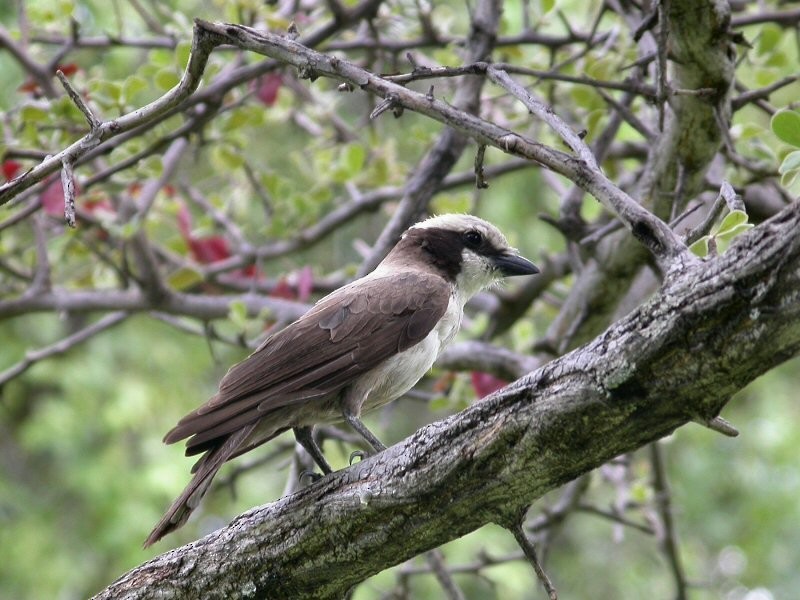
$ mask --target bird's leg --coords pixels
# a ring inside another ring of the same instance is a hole
[[[312,458],[325,474],[333,473],[333,471],[318,445],[314,440],[312,434],[312,427],[308,426],[299,426],[293,428],[296,439]]]
[[[346,404],[343,409],[343,416],[346,422],[358,433],[363,437],[376,453],[380,452],[386,449],[386,448],[377,438],[349,408]]]

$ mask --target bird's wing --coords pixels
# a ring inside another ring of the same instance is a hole
[[[444,314],[450,298],[450,285],[437,275],[412,272],[405,272],[390,276],[366,278],[339,289],[322,299],[300,319],[269,338],[248,358],[232,367],[221,381],[218,393],[205,404],[182,419],[165,437],[167,444],[192,436],[187,443],[187,454],[196,454],[214,446],[219,439],[265,416],[273,410],[335,394],[358,376],[372,369],[385,359],[410,347],[424,339]]]

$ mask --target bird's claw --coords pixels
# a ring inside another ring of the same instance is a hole
[[[359,450],[354,450],[350,455],[349,460],[349,464],[352,465],[355,458],[357,458],[362,461],[369,456],[365,451]]]
[[[302,485],[304,478],[309,478],[309,484],[314,483],[319,480],[322,479],[323,475],[310,470],[305,469],[299,474],[298,479]]]

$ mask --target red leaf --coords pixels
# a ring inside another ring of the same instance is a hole
[[[298,297],[295,291],[289,283],[286,277],[281,277],[274,289],[270,294],[271,297],[281,298],[289,300],[294,300]]]
[[[63,216],[64,212],[64,194],[60,177],[54,177],[51,181],[40,195],[40,199],[45,213],[52,216]],[[76,198],[81,192],[81,188],[75,181],[75,192]]]
[[[69,63],[65,64],[61,64],[57,66],[56,70],[61,70],[64,75],[68,77],[76,73],[79,69],[76,63]]]
[[[88,213],[92,215],[104,212],[114,215],[115,211],[110,201],[107,197],[93,197],[95,198],[90,198],[83,202],[83,209]]]
[[[15,178],[22,166],[19,162],[10,159],[3,161],[2,166],[2,171],[5,179],[9,181]]]
[[[291,300],[297,300],[305,303],[309,298],[313,290],[313,272],[310,265],[302,268],[299,272],[293,273],[290,277],[282,276],[269,296]]]
[[[203,237],[197,237],[192,234],[192,219],[191,214],[186,206],[183,202],[179,202],[179,207],[177,216],[178,226],[182,236],[186,242],[192,256],[196,261],[202,264],[207,264],[219,261],[231,257],[228,241],[223,237],[218,235]]]
[[[282,75],[278,73],[270,73],[260,78],[257,82],[256,96],[264,105],[269,106],[274,105],[277,99],[278,93],[283,83]]]
[[[30,93],[37,95],[42,91],[38,83],[33,79],[29,77],[23,84],[19,86],[18,91]],[[54,76],[57,70],[61,70],[65,76],[70,77],[80,70],[80,69],[76,63],[58,64],[53,71]]]
[[[306,302],[310,297],[313,290],[313,272],[310,266],[305,266],[299,271],[297,279],[297,299],[302,302]]]
[[[260,279],[262,276],[262,272],[257,268],[255,264],[251,264],[243,269],[237,270],[236,273],[239,277],[250,279]]]
[[[484,372],[473,371],[471,374],[471,380],[473,389],[478,397],[478,398],[482,398],[506,386],[508,382],[492,375]]]
[[[192,218],[190,213],[184,202],[179,202],[177,217],[178,226],[183,238],[188,244],[191,239],[193,239],[191,234],[192,222]],[[130,189],[133,194],[133,185]],[[138,187],[136,191],[138,191]]]
[[[32,79],[27,79],[23,84],[18,87],[18,92],[35,93],[39,93],[40,89],[39,85]]]
[[[210,236],[205,238],[192,238],[188,239],[188,243],[190,251],[196,261],[202,264],[207,264],[216,262],[230,257],[230,252],[227,240],[221,236]]]

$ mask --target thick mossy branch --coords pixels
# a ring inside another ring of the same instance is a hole
[[[741,238],[723,256],[698,266],[689,266],[652,299],[586,345],[520,379],[504,390],[445,420],[429,425],[377,456],[336,473],[291,496],[241,515],[232,524],[195,543],[170,551],[131,571],[95,598],[181,598],[339,598],[351,586],[388,567],[493,522],[508,524],[521,508],[547,492],[614,457],[662,437],[690,421],[706,422],[717,414],[735,391],[800,350],[800,205],[796,203]]]

